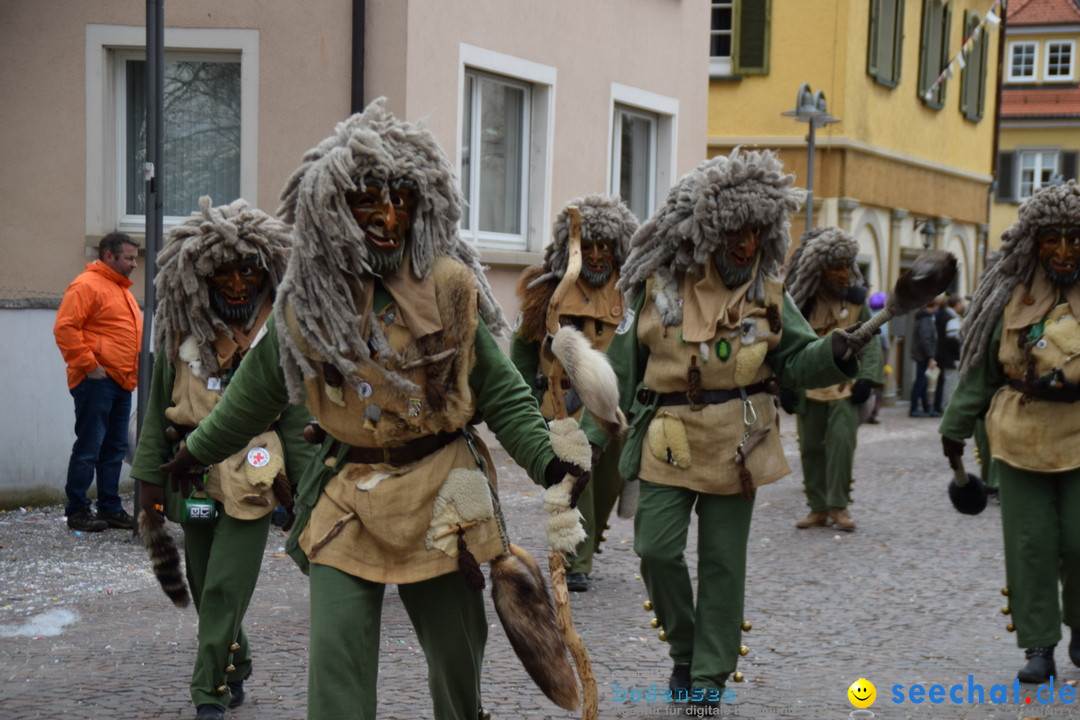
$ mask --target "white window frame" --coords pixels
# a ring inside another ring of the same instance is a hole
[[[1011,82],[1035,82],[1038,77],[1038,62],[1039,58],[1038,47],[1038,43],[1033,41],[1015,41],[1008,44],[1008,65],[1007,80]],[[1020,75],[1016,73],[1017,66],[1014,62],[1014,49],[1021,47],[1030,48],[1032,61],[1031,71],[1031,75]]]
[[[646,180],[646,200],[645,217],[651,217],[656,207],[657,146],[658,142],[660,118],[657,114],[643,111],[637,108],[615,104],[613,114],[611,161],[609,190],[611,195],[620,196],[621,174],[618,164],[622,155],[622,134],[620,130],[621,116],[625,114],[638,119],[647,120],[651,125],[647,157],[648,174]],[[630,203],[628,198],[622,198],[629,207]]]
[[[715,56],[709,55],[710,75],[720,77],[733,75],[733,62],[732,55],[722,56]],[[730,49],[734,49],[735,29],[735,0],[723,0],[719,2],[711,2],[709,23],[710,27],[710,54],[711,52],[711,40],[714,35],[720,34],[724,31],[717,31],[712,28],[712,17],[711,12],[715,6],[729,7],[732,15],[732,28],[727,32],[731,42]]]
[[[638,110],[656,119],[656,139],[652,149],[654,157],[649,209],[647,217],[638,218],[642,223],[652,215],[668,192],[674,181],[676,169],[679,103],[678,99],[613,82],[611,88],[608,151],[608,177],[607,186],[612,195],[619,195],[618,178],[614,164],[617,143],[622,141],[616,132],[618,112]]]
[[[144,27],[87,24],[85,37],[86,105],[86,235],[99,236],[115,230],[136,234],[145,233],[145,216],[126,216],[121,206],[124,195],[124,169],[120,158],[126,149],[126,137],[123,131],[122,98],[118,97],[116,67],[122,51],[145,52],[146,31]],[[208,29],[166,28],[164,34],[165,53],[195,53],[206,52],[239,54],[241,69],[240,195],[258,207],[257,179],[259,54],[259,31],[251,29]],[[165,218],[166,229],[187,218]]]
[[[1042,166],[1042,159],[1045,154],[1052,153],[1054,157],[1054,171],[1051,176],[1051,180],[1047,184],[1052,184],[1054,180],[1061,172],[1062,153],[1060,148],[1045,147],[1041,148],[1035,147],[1019,148],[1015,151],[1016,155],[1015,166],[1015,189],[1016,197],[1021,201],[1028,199],[1039,189],[1045,185],[1040,178],[1041,171],[1046,170]],[[1029,156],[1036,157],[1032,186],[1030,192],[1025,193],[1023,184],[1024,158]]]
[[[526,115],[527,133],[525,145],[526,159],[526,180],[523,195],[523,235],[514,235],[479,231],[475,222],[470,222],[470,230],[461,230],[462,237],[471,241],[479,248],[493,251],[538,252],[542,250],[550,225],[547,210],[550,204],[553,160],[555,91],[557,75],[556,68],[461,42],[459,46],[457,137],[458,141],[456,166],[460,172],[463,150],[460,140],[464,129],[465,77],[467,70],[496,76],[531,86],[531,99]],[[471,212],[467,206],[462,213]]]
[[[1044,60],[1044,75],[1043,80],[1047,82],[1065,82],[1072,81],[1075,75],[1075,68],[1076,64],[1075,53],[1075,41],[1063,39],[1045,41]],[[1061,74],[1051,75],[1051,61],[1050,63],[1051,49],[1056,46],[1060,47],[1063,46],[1068,47],[1069,59],[1067,69],[1067,74]]]

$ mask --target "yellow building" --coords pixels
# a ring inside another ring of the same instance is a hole
[[[995,194],[991,213],[990,246],[997,247],[1002,231],[1017,219],[1017,206],[1041,186],[1077,178],[1080,141],[1080,70],[1077,59],[1077,43],[1080,38],[1080,4],[1075,0],[1010,0],[1005,24],[1001,106]]]
[[[813,226],[838,225],[860,240],[860,261],[874,290],[889,288],[900,273],[926,245],[955,253],[961,266],[953,291],[969,294],[981,268],[988,237],[989,195],[992,183],[995,94],[999,46],[998,3],[994,0],[726,0],[713,2],[708,134],[709,155],[726,153],[739,144],[777,149],[800,186],[808,187],[808,125],[782,113],[796,109],[797,94],[804,83],[827,100],[827,114],[841,121],[814,128]],[[904,323],[893,322],[895,380],[902,380]],[[806,228],[802,217],[791,228],[795,238]]]

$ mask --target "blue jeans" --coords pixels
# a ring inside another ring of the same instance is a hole
[[[120,471],[127,450],[129,418],[131,410],[131,392],[123,389],[111,377],[97,380],[87,378],[70,391],[74,399],[76,438],[69,463],[65,489],[67,497],[66,512],[70,514],[91,503],[86,494],[94,480],[95,470],[97,475],[98,509],[108,512],[116,512],[123,509],[118,491]]]
[[[922,411],[929,413],[932,409],[929,400],[928,386],[929,382],[926,376],[926,372],[929,366],[929,361],[915,362],[915,377],[911,395],[910,406],[910,412],[914,412],[919,411],[919,405],[922,404]]]

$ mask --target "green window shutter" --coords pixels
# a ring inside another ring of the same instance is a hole
[[[967,66],[962,70],[961,89],[961,111],[967,120],[978,121],[983,118],[985,104],[988,44],[984,34],[980,34],[979,38],[973,42],[971,49],[965,58]],[[966,39],[981,23],[981,19],[977,12],[966,12],[964,39]]]
[[[767,74],[769,69],[769,27],[771,15],[771,0],[740,0],[735,7],[735,25],[736,31],[733,46],[733,73],[738,74]]]
[[[1015,153],[1011,152],[1002,152],[998,154],[995,178],[997,202],[1015,202],[1014,171],[1016,158]]]
[[[944,103],[946,81],[942,81],[927,100],[926,94],[934,85],[936,80],[949,61],[948,51],[949,47],[948,41],[951,19],[951,3],[940,0],[924,0],[921,44],[920,49],[920,66],[918,92],[920,99],[925,104],[939,110]]]
[[[894,88],[899,82],[902,42],[903,8],[904,0],[871,0],[867,72],[878,82]]]

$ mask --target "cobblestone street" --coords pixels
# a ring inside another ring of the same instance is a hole
[[[837,719],[852,716],[846,689],[862,677],[877,687],[877,702],[869,709],[876,718],[1080,718],[1080,705],[1041,704],[1034,685],[1014,690],[1015,672],[1024,661],[1002,613],[1004,574],[999,508],[993,501],[979,517],[955,513],[945,492],[949,474],[933,419],[909,419],[905,405],[882,410],[883,424],[861,426],[855,469],[853,516],[859,530],[844,534],[825,527],[797,531],[793,525],[806,514],[793,417],[783,415],[783,436],[793,474],[759,491],[750,540],[746,618],[753,626],[742,638],[750,653],[739,663],[745,682],[733,684],[721,715],[734,718]],[[0,515],[0,718],[6,719],[193,718],[187,685],[194,656],[196,612],[172,607],[153,577],[143,548],[125,531],[75,535],[65,527],[62,506],[9,511]],[[614,518],[593,572],[591,592],[571,595],[575,623],[589,650],[599,684],[601,718],[663,717],[675,709],[663,703],[618,701],[626,693],[664,686],[672,665],[643,605],[645,597],[632,547],[632,522]],[[305,578],[283,553],[283,536],[274,528],[246,624],[255,652],[255,673],[247,683],[248,703],[227,714],[233,720],[304,718],[309,599]],[[380,719],[431,718],[423,657],[394,589],[389,590],[384,610],[379,695]],[[484,680],[485,705],[497,720],[579,717],[550,704],[527,678],[489,606],[490,629]],[[536,557],[546,556],[539,489],[495,447],[503,504],[512,536]],[[1074,690],[1080,671],[1067,660],[1068,634],[1057,653],[1056,693],[1067,682]],[[911,686],[946,688],[943,702],[906,700]],[[974,684],[985,689],[984,702],[969,703]],[[948,690],[957,684],[962,704],[951,701]],[[692,527],[689,554],[693,568],[696,527]],[[1008,695],[990,693],[994,685],[1006,686]],[[975,468],[970,441],[966,461]]]

